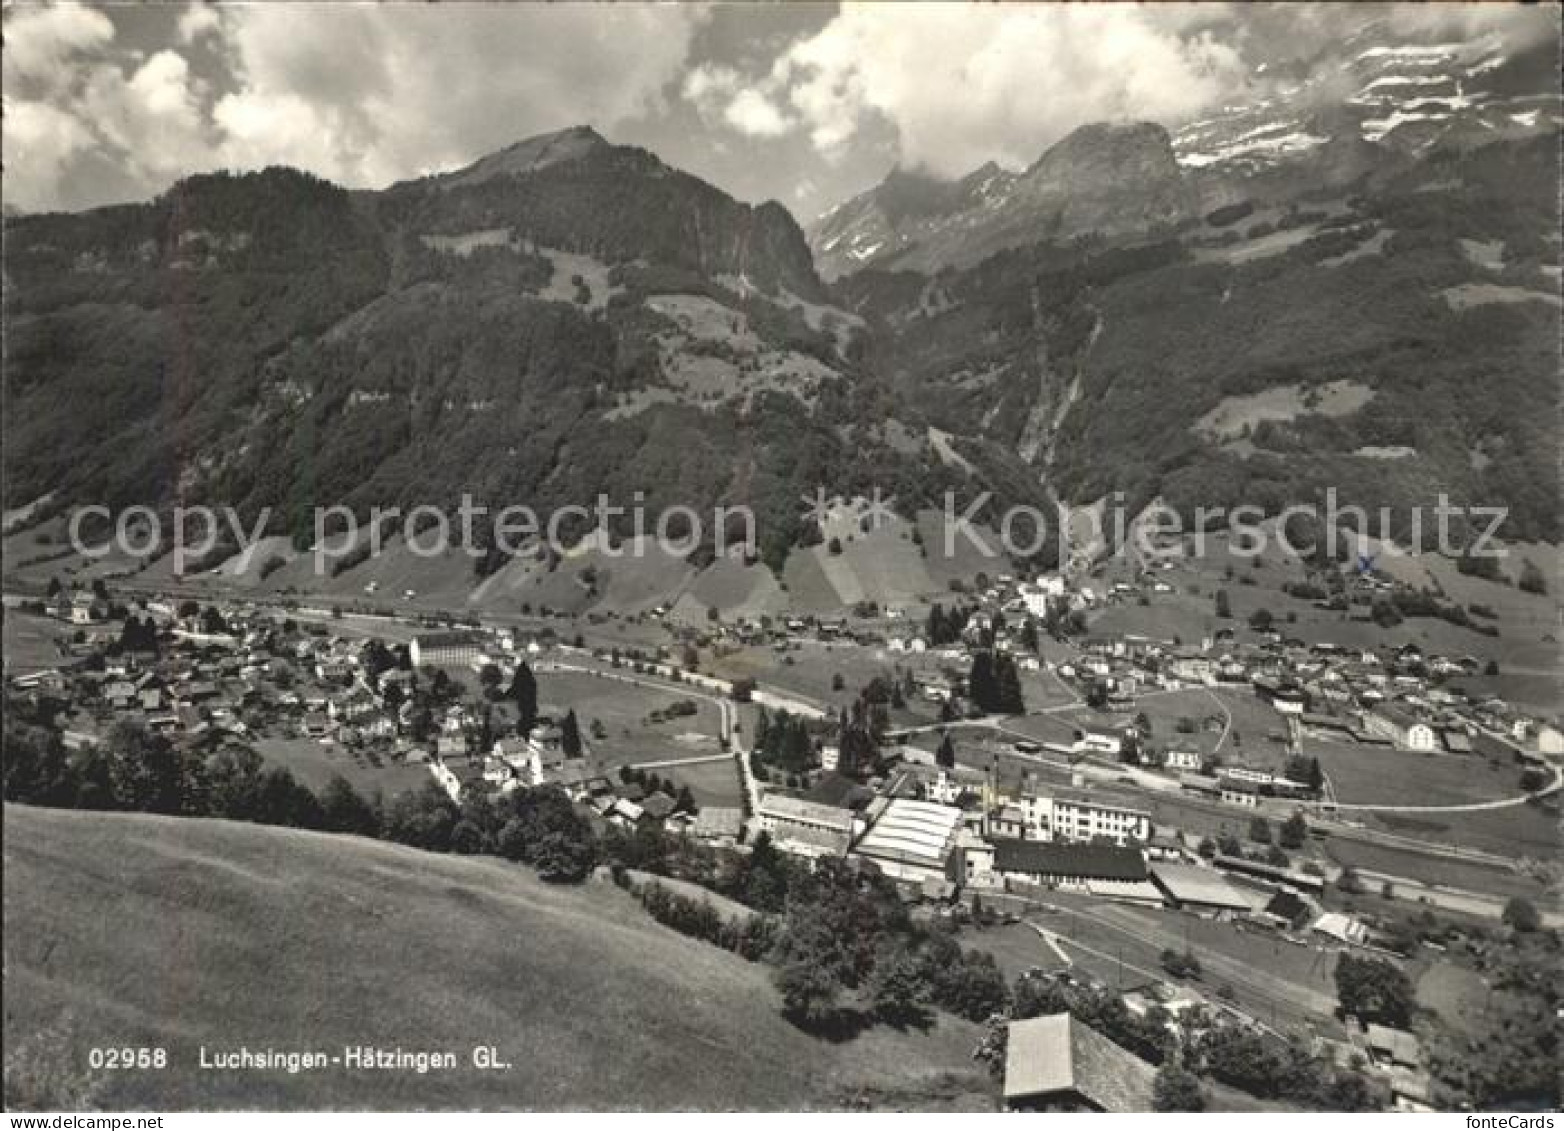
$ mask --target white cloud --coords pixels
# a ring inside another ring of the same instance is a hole
[[[959,175],[992,158],[1015,167],[1033,162],[1046,145],[1086,121],[1131,117],[1174,123],[1207,108],[1242,84],[1248,71],[1237,52],[1205,34],[1189,33],[1205,15],[1197,10],[1127,5],[925,5],[911,6],[850,5],[816,35],[792,45],[778,70],[790,101],[817,148],[829,154],[848,143],[872,114],[885,118],[897,128],[904,162],[946,175]]]
[[[763,94],[754,89],[745,89],[737,93],[725,111],[725,120],[744,135],[759,137],[779,137],[790,130],[791,124],[774,103]]]
[[[132,175],[138,180],[151,181],[170,179],[198,167],[209,159],[209,147],[204,130],[200,88],[193,82],[186,59],[170,49],[155,54],[128,76],[114,64],[96,67],[90,74],[79,102],[83,114],[108,144],[118,150]]]
[[[682,88],[683,96],[695,104],[701,112],[717,115],[739,87],[740,79],[738,72],[733,68],[712,63],[704,63],[691,68],[687,73]]]
[[[223,157],[246,168],[267,161],[296,164],[354,185],[372,185],[469,160],[530,134],[586,122],[605,129],[656,107],[663,88],[680,70],[703,12],[677,7],[573,5],[349,6],[311,8],[308,37],[300,36],[300,13],[290,6],[241,7],[225,12],[225,40],[239,89],[220,100],[213,115],[227,136]]]
[[[29,87],[34,95],[58,91],[67,80],[78,57],[101,50],[114,39],[114,25],[104,14],[77,3],[62,3],[48,6],[33,6],[10,9],[5,20],[3,57],[6,95],[13,98]]]
[[[583,122],[605,129],[659,109],[663,90],[680,72],[705,11],[675,5],[323,5],[263,4],[185,8],[167,47],[144,59],[114,43],[114,24],[101,13],[73,4],[5,10],[6,195],[22,208],[85,207],[128,192],[152,196],[183,172],[289,163],[352,186],[375,186],[468,161],[529,135]],[[193,75],[184,50],[204,38],[229,71],[223,92],[210,90]],[[94,175],[72,176],[72,163],[90,160]],[[110,186],[102,175],[105,162],[121,176]],[[756,110],[753,128],[769,128]],[[53,123],[57,137],[45,137],[45,123]]]
[[[1351,34],[1382,21],[1398,36],[1467,38],[1492,32],[1513,47],[1557,36],[1556,14],[1509,5],[1242,5],[1221,3],[973,4],[931,2],[918,4],[846,4],[822,29],[783,48],[765,71],[746,75],[720,66],[692,76],[684,91],[707,123],[762,137],[800,130],[825,158],[839,157],[870,125],[893,127],[903,163],[953,177],[992,159],[1012,167],[1026,166],[1069,130],[1093,120],[1144,119],[1171,126],[1271,87],[1256,69],[1258,61],[1296,60],[1322,74],[1340,64],[1334,54]]]
[[[89,130],[70,113],[38,101],[14,101],[7,99],[4,113],[4,130],[0,132],[0,150],[5,168],[4,197],[7,204],[30,210],[48,206],[58,199],[60,182],[69,163],[93,148],[94,140]]]
[[[724,126],[748,137],[771,138],[782,136],[795,128],[797,123],[777,102],[771,93],[780,89],[777,82],[747,81],[732,67],[708,63],[692,68],[687,75],[681,89],[682,96],[695,106],[703,121],[710,126]]]
[[[181,15],[176,28],[181,42],[187,45],[193,44],[205,36],[219,34],[221,27],[221,19],[217,7],[203,2],[191,4]]]
[[[664,4],[190,4],[154,23],[168,36],[165,49],[135,50],[115,37],[134,18],[69,2],[4,8],[5,193],[22,208],[79,207],[161,191],[178,174],[205,169],[289,163],[352,186],[374,186],[463,163],[528,135],[580,123],[665,139],[697,116],[709,129],[685,146],[685,161],[721,156],[728,141],[786,143],[741,146],[747,160],[762,151],[787,155],[788,170],[757,167],[737,177],[751,193],[784,191],[807,147],[837,162],[815,161],[817,179],[841,178],[868,150],[943,174],[961,174],[991,159],[1024,166],[1070,129],[1093,119],[1147,118],[1171,125],[1250,92],[1260,57],[1323,71],[1353,32],[1381,20],[1399,34],[1462,37],[1492,31],[1513,46],[1557,35],[1556,11],[1497,5],[1375,6],[1188,4],[849,4],[794,42],[719,35],[720,18],[700,44],[710,57],[694,68],[687,64],[708,7]],[[669,88],[683,97],[677,108],[662,102]]]

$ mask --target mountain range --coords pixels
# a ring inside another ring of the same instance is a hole
[[[1246,200],[1285,201],[1307,193],[1345,188],[1373,175],[1386,176],[1440,147],[1467,147],[1548,133],[1558,127],[1557,49],[1543,46],[1511,55],[1492,37],[1431,45],[1387,39],[1383,25],[1371,25],[1342,45],[1330,60],[1315,61],[1253,100],[1231,105],[1169,133],[1145,123],[1089,123],[1048,148],[1033,165],[1016,173],[990,163],[953,182],[898,167],[880,184],[823,214],[808,229],[821,273],[832,279],[869,266],[935,271],[947,266],[972,266],[1000,249],[1091,234],[1147,236],[1176,230],[1213,209]]]
[[[803,230],[780,204],[746,205],[642,149],[612,144],[586,126],[526,140],[457,171],[356,192],[289,169],[189,177],[154,201],[86,212],[6,218],[5,501],[8,530],[50,521],[71,503],[229,502],[248,516],[270,507],[273,533],[307,546],[310,507],[527,502],[540,510],[643,492],[649,507],[747,502],[757,512],[762,567],[781,578],[798,552],[824,553],[798,502],[822,484],[847,499],[881,488],[907,517],[955,492],[996,491],[998,502],[1094,504],[1119,492],[1136,508],[1159,496],[1182,510],[1252,501],[1271,512],[1337,487],[1345,502],[1405,509],[1435,500],[1507,505],[1512,538],[1558,540],[1559,100],[1547,58],[1504,55],[1486,41],[1433,46],[1378,39],[1349,43],[1345,62],[1276,96],[1170,130],[1149,122],[1087,123],[1014,172],[989,164],[954,182],[903,169]]]

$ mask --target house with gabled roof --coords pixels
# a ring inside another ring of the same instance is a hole
[[[1004,1085],[1005,1108],[1014,1111],[1093,1112],[1126,1113],[1153,1111],[1154,1067],[1068,1014],[1062,1013],[1010,1022],[1007,1033]]]

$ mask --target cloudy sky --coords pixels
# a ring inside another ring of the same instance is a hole
[[[710,5],[289,4],[141,6],[14,3],[4,9],[4,199],[24,210],[76,208],[153,196],[186,172],[290,163],[351,186],[371,187],[462,164],[528,135],[588,122],[613,141],[643,145],[747,200],[780,199],[804,220],[877,181],[896,163],[954,177],[990,160],[1021,168],[1071,128],[1087,121],[1131,117],[1174,124],[1250,94],[1300,66],[1321,66],[1350,34],[1376,18],[1420,39],[1491,32],[1520,41],[1551,33],[1557,12],[1492,4],[1383,7],[1126,4]]]

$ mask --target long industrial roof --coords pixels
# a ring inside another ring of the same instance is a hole
[[[891,801],[880,818],[856,847],[859,854],[872,856],[879,855],[904,860],[915,860],[937,865],[943,862],[962,822],[962,811],[954,807],[928,802],[898,798]]]

